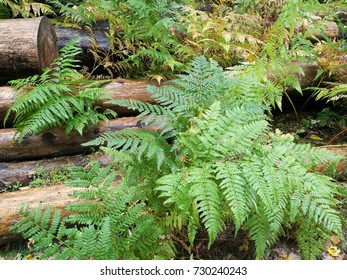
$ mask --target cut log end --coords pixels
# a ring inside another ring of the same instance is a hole
[[[49,67],[58,56],[57,37],[54,28],[46,17],[42,17],[37,35],[38,49],[38,63],[39,63],[38,67],[39,71],[47,67]]]
[[[58,57],[57,43],[57,37],[54,28],[46,17],[37,17],[39,18],[22,19],[0,20],[0,83],[5,83],[12,79],[23,78],[40,73],[54,61],[54,59]]]

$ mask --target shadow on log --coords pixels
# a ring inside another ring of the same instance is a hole
[[[41,173],[59,172],[70,166],[80,166],[87,167],[91,162],[96,161],[100,162],[104,165],[109,164],[112,160],[111,158],[104,155],[90,154],[92,155],[80,155],[61,157],[49,159],[45,159],[33,161],[15,162],[4,162],[0,163],[0,192],[10,186],[19,183],[23,186],[27,186],[33,178],[38,172],[39,169]]]

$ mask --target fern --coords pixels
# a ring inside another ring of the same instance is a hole
[[[28,208],[22,207],[20,213],[25,217],[11,229],[32,240],[33,246],[32,250],[37,253],[37,258],[72,259],[145,259],[163,256],[167,257],[172,253],[169,246],[165,247],[159,237],[162,231],[155,219],[146,208],[142,202],[134,203],[135,199],[136,189],[132,191],[114,187],[114,180],[117,173],[112,170],[110,166],[103,168],[98,163],[90,171],[77,167],[73,168],[72,173],[74,179],[67,185],[86,189],[76,191],[73,196],[80,198],[79,202],[70,205],[66,208],[74,214],[62,219],[58,209],[52,217],[49,205],[43,213],[41,204],[37,209],[29,212]],[[94,177],[97,170],[98,176]]]
[[[9,83],[17,88],[17,97],[4,118],[4,124],[11,113],[15,113],[14,125],[17,129],[19,143],[27,135],[36,134],[44,130],[59,126],[66,126],[66,132],[68,136],[72,130],[76,130],[81,134],[86,130],[97,124],[100,120],[108,120],[108,116],[115,116],[114,112],[110,110],[100,113],[96,110],[99,108],[93,104],[101,98],[107,98],[105,89],[99,88],[99,84],[86,79],[74,69],[77,65],[78,61],[74,59],[75,55],[81,52],[80,48],[76,47],[76,41],[71,41],[62,49],[59,57],[54,61],[52,70],[48,68],[44,70],[43,74],[12,81]]]
[[[41,16],[42,15],[53,15],[55,14],[52,8],[52,7],[47,4],[39,2],[35,2],[31,0],[0,0],[0,4],[1,4],[10,8],[13,17],[18,17],[18,16],[26,18],[33,17]]]
[[[82,226],[86,239],[76,240],[72,231],[60,234],[72,242],[65,246],[67,258],[70,248],[87,240],[93,244],[101,242],[99,230],[103,229],[102,240],[107,239],[108,231],[121,240],[111,244],[117,252],[117,257],[134,258],[145,258],[154,255],[146,254],[151,246],[162,253],[169,247],[157,247],[160,234],[172,233],[172,227],[179,229],[186,226],[188,239],[193,246],[195,237],[201,226],[206,229],[209,239],[208,248],[212,245],[227,223],[235,224],[236,236],[240,229],[246,230],[256,246],[256,258],[263,259],[268,248],[272,245],[289,229],[294,232],[303,257],[309,259],[318,258],[327,237],[336,234],[343,240],[342,227],[343,218],[339,211],[339,198],[347,196],[345,189],[330,178],[315,171],[318,163],[328,163],[333,167],[340,158],[323,149],[317,149],[307,145],[293,143],[291,139],[270,131],[269,119],[264,111],[268,107],[259,101],[264,99],[263,87],[259,86],[258,97],[254,80],[241,78],[222,71],[215,62],[199,57],[192,62],[191,68],[177,78],[174,84],[167,87],[148,87],[159,104],[153,105],[136,102],[112,101],[141,111],[142,115],[153,118],[159,114],[166,124],[163,129],[170,128],[171,139],[167,134],[149,127],[145,130],[130,130],[119,132],[108,132],[85,145],[102,145],[101,149],[114,158],[113,167],[119,169],[122,181],[115,181],[116,172],[109,167],[101,169],[98,163],[87,172],[81,168],[74,168],[70,185],[87,188],[76,191],[75,196],[86,200],[67,208],[80,213],[71,216],[65,221]],[[30,214],[29,222],[24,222],[22,231],[31,236],[41,231],[39,224],[41,215]],[[253,90],[249,95],[241,93],[241,88]],[[135,248],[135,240],[141,245]]]

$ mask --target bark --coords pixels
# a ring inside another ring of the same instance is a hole
[[[108,31],[109,27],[107,22],[99,22],[93,30],[89,29],[77,29],[66,27],[56,27],[54,28],[57,35],[57,45],[58,49],[62,48],[70,41],[78,38],[78,45],[82,50],[80,54],[76,56],[76,59],[80,60],[81,64],[88,67],[89,69],[93,69],[94,64],[95,60],[90,50],[98,51],[98,53],[103,53],[107,54],[109,50],[109,42],[106,35]]]
[[[105,165],[109,164],[111,162],[111,158],[104,155],[90,154],[92,155],[78,155],[66,157],[62,157],[32,161],[0,163],[0,192],[10,186],[19,183],[23,186],[27,186],[38,173],[39,169],[41,174],[46,173],[63,171],[66,167],[73,166],[79,166],[88,167],[89,163],[94,161],[98,161]]]
[[[156,82],[149,80],[132,80],[122,79],[118,78],[103,86],[104,88],[109,90],[108,96],[112,99],[135,99],[140,101],[154,103],[154,99],[146,92],[146,88],[148,84],[157,84]],[[11,87],[4,86],[6,87],[0,87],[0,127],[4,127],[3,124],[3,120],[5,116],[7,111],[11,106],[15,99],[15,90]],[[129,110],[123,107],[108,104],[104,104],[106,100],[101,100],[96,104],[102,107],[112,109],[117,112],[119,117],[128,116],[132,116],[137,114],[133,110]],[[6,123],[6,127],[10,127],[14,117],[15,116],[11,115]]]
[[[107,131],[117,131],[127,129],[134,129],[142,127],[141,119],[134,117],[127,118],[121,118],[109,121],[108,123],[104,122],[100,122],[99,126],[88,131],[82,136],[75,131],[67,138],[64,128],[55,128],[38,134],[34,136],[26,136],[20,144],[17,143],[18,137],[15,129],[4,129],[0,130],[0,162],[20,161],[29,159],[31,160],[49,157],[63,156],[70,155],[74,155],[86,152],[90,152],[91,148],[81,146],[81,144],[89,141],[101,136],[101,134]]]
[[[40,18],[20,19],[0,20],[0,83],[5,83],[12,79],[22,78],[42,72],[43,69],[49,66],[58,55],[56,44],[57,38],[53,27],[46,17],[38,17]]]

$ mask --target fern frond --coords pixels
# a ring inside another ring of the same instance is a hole
[[[168,114],[168,112],[167,108],[162,106],[148,103],[137,100],[111,100],[106,102],[107,104],[111,104],[120,106],[125,107],[131,110],[136,110],[140,112],[140,114],[138,117],[146,116],[147,115],[164,115]]]
[[[196,168],[192,169],[188,169],[187,171],[189,175],[188,181],[190,185],[190,193],[194,200],[203,224],[207,230],[209,238],[208,249],[213,244],[216,239],[218,234],[226,227],[223,220],[223,213],[222,209],[223,199],[221,195],[219,187],[214,180],[214,176],[211,174],[212,170]]]
[[[111,132],[105,133],[100,137],[82,145],[90,146],[97,145],[101,145],[106,143],[107,147],[111,147],[115,149],[128,150],[137,154],[140,160],[144,154],[148,159],[155,158],[159,170],[163,163],[167,164],[170,168],[174,169],[177,168],[175,161],[174,156],[171,151],[171,147],[167,143],[158,133],[146,130],[126,130],[122,131],[116,132]]]
[[[85,130],[90,128],[101,120],[108,120],[109,116],[117,115],[108,110],[102,113],[97,112],[98,107],[94,105],[96,101],[102,98],[107,98],[105,89],[99,88],[99,84],[87,80],[74,69],[78,66],[74,56],[81,52],[80,48],[76,47],[77,40],[69,42],[61,51],[60,55],[53,63],[53,69],[45,69],[42,75],[24,79],[17,80],[11,82],[22,95],[18,96],[4,118],[5,123],[11,113],[15,113],[14,124],[19,134],[18,141],[21,142],[24,136],[31,134],[36,134],[42,131],[53,127],[66,125],[67,136],[72,130],[76,130],[81,134]]]
[[[276,240],[275,236],[272,235],[271,231],[269,231],[270,226],[269,222],[267,218],[266,210],[260,205],[258,205],[256,212],[248,218],[244,225],[249,232],[251,239],[255,242],[256,248],[256,259],[262,259],[268,246],[273,244]]]
[[[220,162],[215,164],[216,172],[216,179],[220,181],[220,186],[223,191],[223,194],[229,206],[233,216],[233,220],[235,224],[236,229],[236,233],[240,229],[241,225],[245,222],[248,217],[253,206],[253,202],[255,199],[255,195],[250,188],[247,187],[247,180],[243,176],[243,172],[237,164],[232,162],[226,162],[224,163]]]
[[[298,243],[301,253],[304,259],[314,260],[318,258],[321,254],[321,253],[325,248],[325,244],[324,240],[327,240],[331,237],[327,233],[319,227],[312,221],[308,221],[305,219],[300,223],[300,227],[296,232],[296,239]]]

